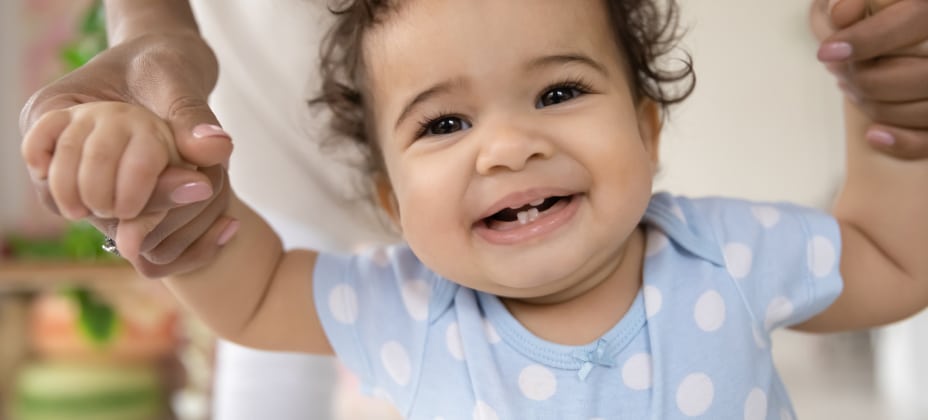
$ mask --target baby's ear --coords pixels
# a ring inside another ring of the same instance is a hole
[[[659,162],[659,153],[660,137],[662,126],[662,119],[661,110],[657,103],[649,99],[644,99],[639,104],[637,109],[639,132],[645,147],[648,152],[655,170],[658,166]]]
[[[400,227],[400,212],[393,188],[386,173],[382,172],[378,172],[373,177],[377,200],[380,207],[390,218],[396,227]]]

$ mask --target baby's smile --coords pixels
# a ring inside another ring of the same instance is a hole
[[[581,194],[563,190],[538,189],[525,192],[511,194],[490,207],[486,214],[473,224],[473,228],[477,235],[490,243],[502,245],[510,245],[536,239],[565,225],[572,220],[577,208]]]

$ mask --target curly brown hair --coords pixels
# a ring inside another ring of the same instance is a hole
[[[310,101],[311,105],[326,104],[332,113],[330,127],[337,138],[347,138],[359,145],[366,154],[365,170],[369,173],[384,173],[383,161],[376,140],[365,123],[368,112],[362,90],[363,70],[362,44],[364,33],[383,21],[388,13],[395,10],[399,0],[340,0],[328,9],[338,17],[323,42],[320,52],[321,94]],[[683,101],[691,94],[696,85],[691,56],[683,50],[683,57],[674,58],[681,65],[675,69],[666,68],[670,53],[674,51],[682,34],[679,23],[679,9],[675,0],[605,0],[615,39],[625,58],[633,96],[636,102],[646,98],[658,104],[666,117],[670,106]]]

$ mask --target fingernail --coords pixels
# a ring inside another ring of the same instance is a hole
[[[170,197],[173,202],[179,204],[188,204],[202,201],[207,199],[212,196],[213,191],[209,185],[203,182],[192,182],[179,187],[172,192]]]
[[[839,61],[844,60],[850,57],[853,51],[852,46],[846,42],[830,42],[821,46],[818,52],[818,59],[822,61]]]
[[[886,131],[877,129],[873,129],[868,131],[865,136],[868,141],[875,145],[880,146],[891,146],[895,143],[895,139],[893,135]]]
[[[222,232],[218,238],[217,243],[219,246],[223,246],[227,244],[237,232],[240,226],[240,222],[237,220],[232,220]]]
[[[830,16],[835,6],[840,0],[829,0],[827,8],[828,14]]]
[[[192,133],[195,138],[222,137],[224,137],[231,140],[231,136],[224,130],[220,127],[216,125],[210,124],[201,124],[194,127]]]

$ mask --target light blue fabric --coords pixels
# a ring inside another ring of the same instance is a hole
[[[765,204],[726,199],[689,199],[656,193],[644,218],[648,233],[643,286],[625,317],[597,341],[584,346],[565,346],[539,339],[515,320],[496,297],[453,284],[424,267],[404,244],[353,256],[320,255],[314,275],[316,303],[323,326],[338,357],[360,377],[369,393],[391,400],[407,418],[414,419],[758,419],[779,420],[795,418],[788,396],[772,363],[770,330],[801,322],[829,306],[842,290],[838,265],[840,242],[837,224],[829,215],[787,204]]]

